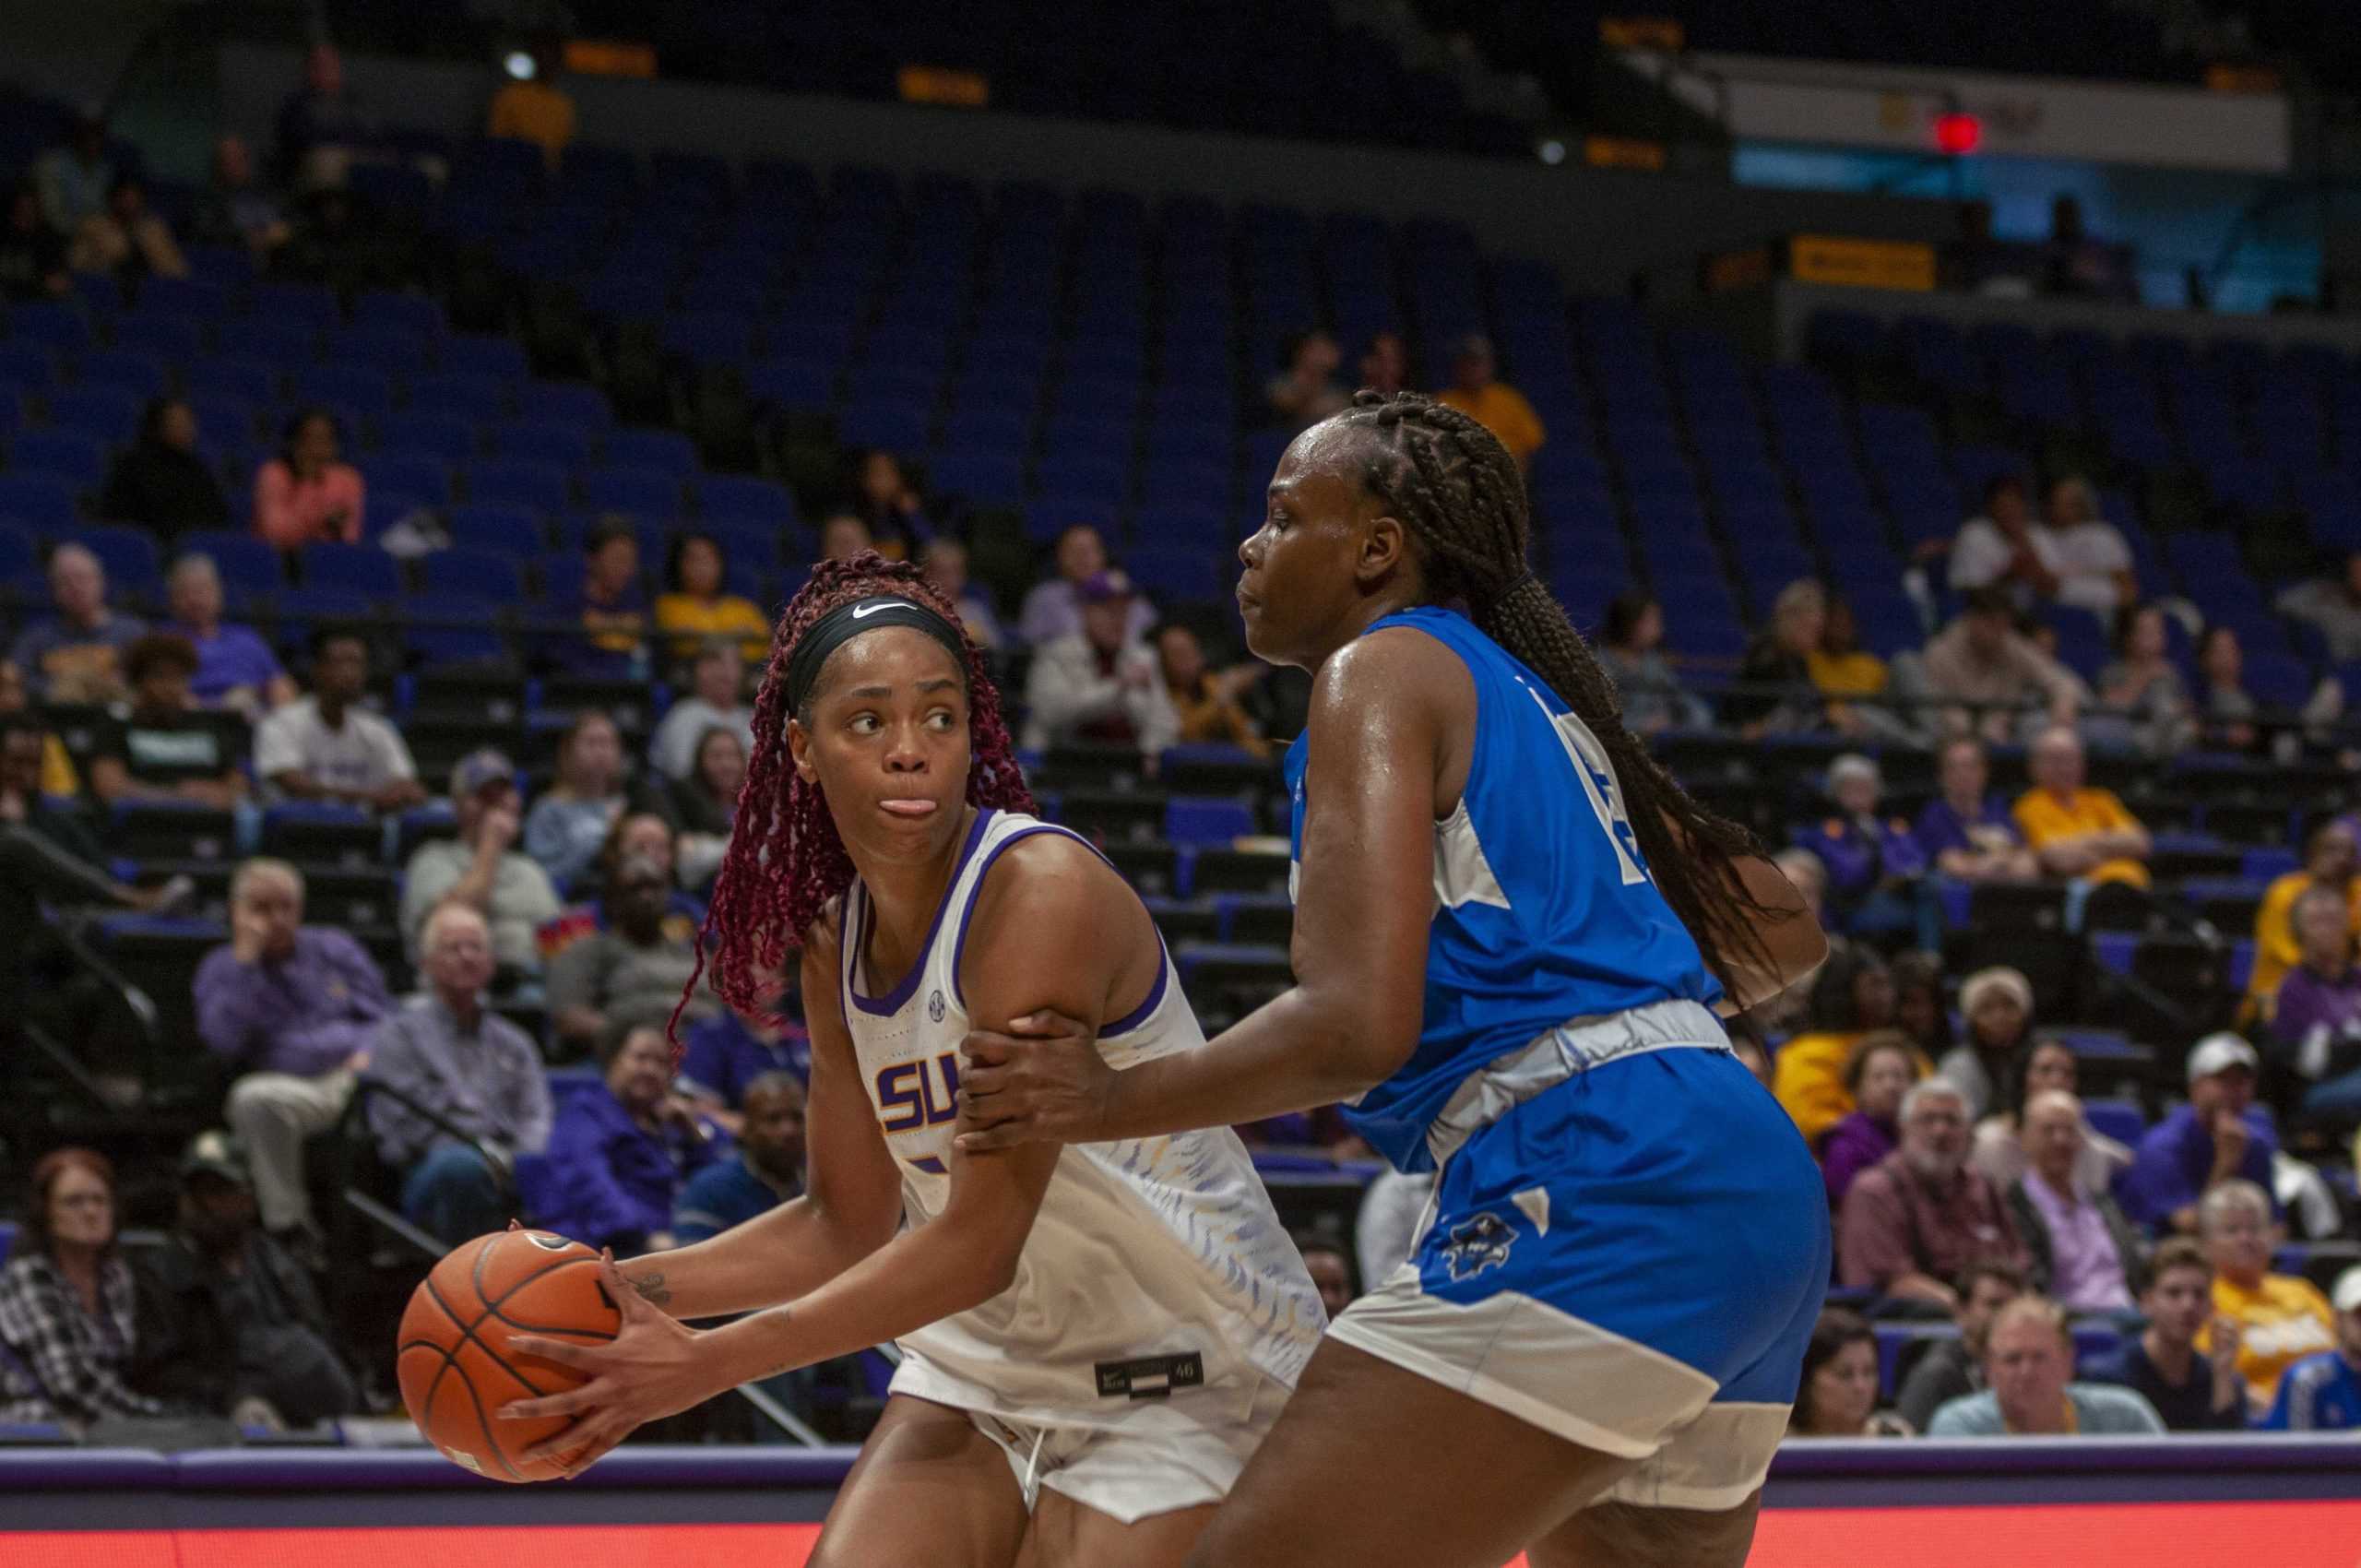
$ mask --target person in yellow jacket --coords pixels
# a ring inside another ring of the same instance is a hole
[[[1457,343],[1453,361],[1453,386],[1436,394],[1437,400],[1472,417],[1491,432],[1510,452],[1521,469],[1529,469],[1534,453],[1544,444],[1548,433],[1529,401],[1516,388],[1495,379],[1497,363],[1490,341],[1479,336],[1471,336]]]
[[[1856,1044],[1868,1033],[1893,1027],[1895,991],[1885,963],[1871,950],[1853,944],[1833,951],[1812,983],[1806,1029],[1780,1045],[1774,1059],[1773,1087],[1774,1096],[1815,1148],[1825,1133],[1856,1108],[1854,1095],[1845,1083],[1845,1070]]]
[[[2085,787],[2085,758],[2081,740],[2072,728],[2060,724],[2044,731],[2033,747],[2030,765],[2036,785],[2017,802],[2013,814],[2019,828],[2047,875],[2083,879],[2095,884],[2120,883],[2145,890],[2152,883],[2145,861],[2153,847],[2146,828],[2110,790]]]
[[[2361,843],[2354,818],[2339,817],[2318,826],[2307,841],[2303,866],[2271,882],[2256,915],[2253,935],[2255,955],[2246,1004],[2248,1016],[2257,1022],[2269,1023],[2279,983],[2301,958],[2291,914],[2296,898],[2317,883],[2343,888],[2355,931],[2361,931]]]
[[[2280,1376],[2294,1361],[2335,1346],[2334,1316],[2328,1300],[2307,1278],[2268,1272],[2276,1238],[2269,1196],[2254,1182],[2234,1178],[2216,1184],[2203,1196],[2199,1208],[2200,1240],[2214,1269],[2213,1301],[2219,1328],[2211,1324],[2196,1340],[2200,1354],[2210,1354],[2215,1333],[2235,1331],[2238,1337],[2237,1368],[2247,1385],[2250,1412],[2258,1416],[2270,1409]]]

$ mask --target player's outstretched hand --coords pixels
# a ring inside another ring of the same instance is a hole
[[[1117,1073],[1101,1058],[1094,1027],[1047,1009],[1013,1021],[1008,1034],[979,1029],[967,1034],[962,1046],[956,1146],[963,1152],[983,1152],[1033,1142],[1087,1143],[1104,1140],[1108,1102]]]
[[[511,1336],[512,1350],[574,1370],[588,1379],[575,1389],[542,1397],[511,1402],[497,1413],[504,1420],[571,1416],[569,1425],[518,1455],[526,1461],[550,1460],[564,1466],[567,1479],[573,1478],[642,1425],[691,1408],[718,1391],[701,1348],[705,1335],[675,1320],[644,1299],[621,1273],[609,1248],[600,1265],[606,1292],[618,1307],[621,1321],[616,1337],[605,1345],[584,1346],[528,1335]]]

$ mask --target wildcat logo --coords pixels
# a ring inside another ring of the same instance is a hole
[[[1449,1241],[1441,1251],[1453,1283],[1473,1277],[1488,1268],[1505,1265],[1517,1237],[1514,1228],[1489,1210],[1452,1229]]]

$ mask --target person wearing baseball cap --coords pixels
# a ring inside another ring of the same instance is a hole
[[[2133,1219],[2155,1229],[2194,1234],[2199,1203],[2208,1191],[2224,1182],[2242,1178],[2271,1193],[2275,1136],[2267,1119],[2252,1106],[2260,1061],[2253,1046],[2240,1035],[2223,1030],[2200,1039],[2187,1057],[2188,1100],[2145,1134],[2118,1194]]]
[[[1126,573],[1109,566],[1089,575],[1075,585],[1083,629],[1038,647],[1028,676],[1026,693],[1029,712],[1023,745],[1037,749],[1067,742],[1133,745],[1152,758],[1178,740],[1180,724],[1154,652],[1130,631],[1135,591]]]
[[[2361,1264],[2346,1268],[2335,1281],[2330,1299],[2334,1313],[2335,1348],[2307,1357],[2289,1367],[2281,1378],[2272,1408],[2260,1425],[2269,1431],[2343,1431],[2361,1428]]]
[[[538,973],[540,964],[536,940],[537,928],[559,915],[561,906],[554,885],[540,864],[515,848],[522,826],[516,766],[503,753],[485,747],[461,759],[451,775],[450,797],[457,828],[456,838],[428,841],[412,853],[405,873],[401,923],[410,951],[417,954],[427,917],[439,904],[454,900],[477,909],[491,926],[496,959],[506,976]]]

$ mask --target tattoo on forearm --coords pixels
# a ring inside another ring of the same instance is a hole
[[[799,1355],[793,1355],[777,1360],[765,1371],[756,1381],[796,1371],[808,1364],[807,1359]],[[791,1320],[791,1308],[783,1305],[769,1310],[765,1315],[783,1324]]]
[[[660,1271],[651,1271],[630,1280],[638,1294],[652,1304],[662,1306],[669,1304],[672,1299],[672,1292],[665,1286],[666,1275]]]

